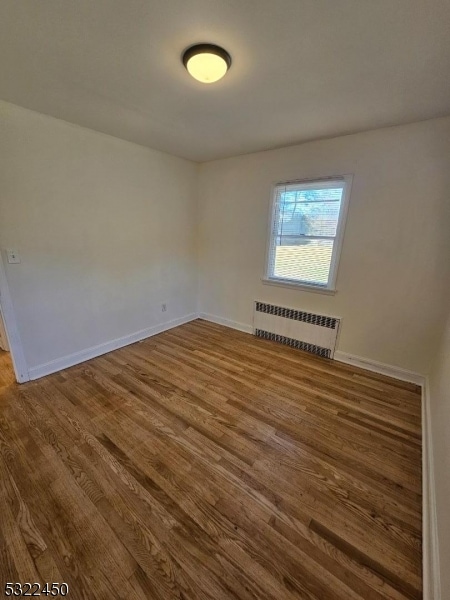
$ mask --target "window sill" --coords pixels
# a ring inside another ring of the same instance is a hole
[[[283,287],[295,290],[304,291],[322,294],[327,295],[334,295],[337,293],[337,289],[325,288],[301,283],[297,283],[274,279],[262,278],[261,280],[264,285],[272,285],[280,287]]]

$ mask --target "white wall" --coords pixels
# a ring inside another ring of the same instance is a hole
[[[450,205],[448,192],[450,184],[450,117],[404,126],[385,129],[206,163],[200,166],[199,220],[200,308],[201,312],[251,326],[254,299],[343,317],[339,350],[348,353],[423,373],[428,371],[448,299],[445,294],[446,282],[444,275],[450,264]],[[307,178],[354,173],[352,194],[337,283],[338,294],[331,296],[262,284],[271,186],[275,182],[299,178]]]
[[[450,572],[448,568],[450,564],[450,516],[449,512],[450,498],[450,315],[438,350],[430,377],[430,404],[432,439],[433,443],[434,471],[439,549],[441,574],[442,600],[450,599]]]
[[[18,249],[22,262],[18,265],[6,265],[7,278],[28,366],[33,369],[39,365],[189,314],[196,311],[196,273],[195,236],[197,169],[196,164],[85,129],[1,102],[0,110],[0,247]],[[167,302],[167,313],[161,313],[161,302]]]

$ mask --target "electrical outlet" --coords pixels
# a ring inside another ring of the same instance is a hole
[[[7,260],[9,264],[18,264],[21,262],[20,259],[19,252],[18,254],[17,250],[11,249],[9,249],[5,252],[7,252]]]
[[[162,303],[161,307],[161,311],[164,312],[168,311],[167,310],[167,305],[166,303]]]

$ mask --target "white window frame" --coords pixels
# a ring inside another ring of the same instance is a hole
[[[276,183],[272,187],[269,222],[266,249],[265,268],[264,275],[262,279],[263,283],[327,294],[332,294],[336,293],[336,283],[345,229],[348,213],[348,209],[351,190],[353,179],[353,174],[335,176],[318,178],[305,180],[296,180]],[[328,280],[326,285],[317,284],[284,278],[274,277],[269,271],[271,255],[275,237],[273,234],[275,220],[277,216],[275,213],[276,205],[277,191],[280,186],[292,187],[301,185],[305,189],[314,189],[332,187],[337,184],[343,185],[343,191],[339,216],[333,247]]]

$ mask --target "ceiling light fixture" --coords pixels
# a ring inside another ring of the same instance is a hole
[[[227,51],[217,45],[203,43],[194,45],[185,50],[182,57],[183,64],[192,77],[203,83],[212,83],[217,81],[223,77],[231,66],[231,57]]]

